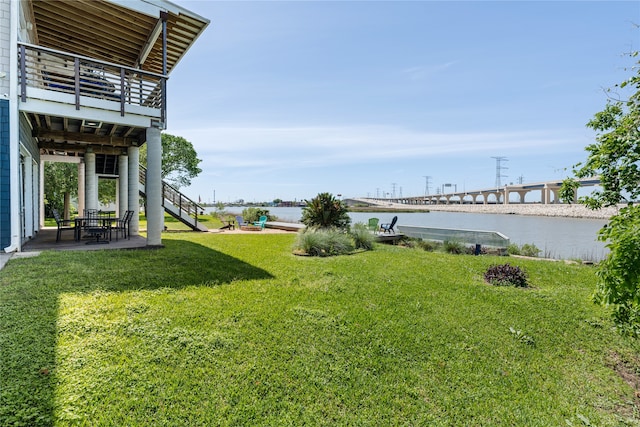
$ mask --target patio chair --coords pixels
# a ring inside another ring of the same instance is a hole
[[[56,209],[52,209],[52,210],[57,226],[56,242],[60,241],[62,231],[69,230],[73,230],[75,235],[75,231],[76,229],[74,222],[72,226],[72,220],[66,220],[61,218],[58,211]]]
[[[254,226],[259,226],[262,230],[263,228],[264,230],[267,219],[267,216],[265,215],[261,215],[263,216],[260,216],[259,220],[253,223]]]
[[[243,217],[241,216],[235,216],[238,228],[241,228],[239,227],[250,225],[248,222],[245,222]]]
[[[379,224],[379,219],[377,218],[369,218],[368,223],[368,229],[373,232],[379,231],[377,230],[379,229],[378,222]]]
[[[109,242],[108,238],[110,237],[111,223],[109,220],[105,221],[108,217],[102,217],[97,210],[89,209],[84,211],[86,216],[84,223],[84,228],[89,236],[96,239],[86,242],[86,244],[108,244]]]
[[[389,232],[390,234],[391,232],[395,233],[394,227],[397,221],[398,217],[396,216],[395,215],[392,219],[391,223],[381,224],[380,227],[381,231],[385,232],[385,233]]]
[[[123,238],[125,237],[130,240],[130,223],[134,213],[135,212],[131,210],[127,210],[122,218],[118,219],[115,223],[111,230],[115,232],[116,242],[120,233],[122,233]]]

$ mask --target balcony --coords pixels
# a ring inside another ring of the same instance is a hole
[[[87,118],[93,121],[106,121],[148,127],[151,119],[164,123],[166,119],[166,76],[82,56],[24,43],[19,43],[18,55],[21,110],[39,114],[48,114]]]

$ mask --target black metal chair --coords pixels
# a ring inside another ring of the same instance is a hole
[[[92,209],[90,210],[85,210],[85,215],[86,217],[84,227],[88,235],[96,239],[85,243],[87,244],[105,244],[109,243],[108,237],[109,237],[111,230],[110,221],[103,219],[97,210]]]
[[[69,230],[73,230],[75,236],[75,222],[72,226],[72,220],[66,220],[61,218],[59,213],[56,209],[52,209],[53,214],[57,225],[57,229],[56,242],[60,241],[62,231]]]
[[[122,233],[123,237],[130,239],[130,222],[133,216],[134,211],[128,209],[125,213],[124,217],[119,219],[115,222],[115,226],[112,227],[112,231],[115,232],[116,238],[116,242],[118,239],[119,233]]]
[[[383,224],[380,225],[381,231],[386,232],[384,233],[388,232],[391,233],[391,232],[395,233],[394,227],[397,221],[398,217],[396,216],[395,215],[392,219],[391,223]]]

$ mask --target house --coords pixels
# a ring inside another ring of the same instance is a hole
[[[160,246],[167,198],[161,176],[161,132],[167,124],[167,81],[170,73],[209,24],[209,20],[165,0],[0,0],[0,251],[20,251],[23,244],[36,235],[43,225],[45,209],[43,195],[45,162],[71,162],[78,166],[78,211],[98,208],[98,179],[117,179],[117,209],[120,216],[128,209],[138,212],[140,196],[146,197],[147,246]],[[139,148],[147,143],[147,171],[139,166]],[[131,223],[132,235],[138,232],[137,214]]]

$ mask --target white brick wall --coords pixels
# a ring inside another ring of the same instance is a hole
[[[10,17],[11,9],[11,0],[0,0],[0,72],[4,72],[8,75],[4,78],[0,78],[0,98],[2,98],[2,94],[9,92],[9,78],[10,42],[11,15]]]

